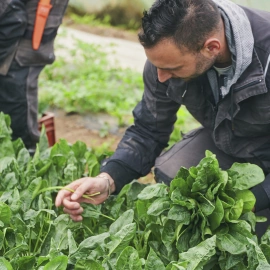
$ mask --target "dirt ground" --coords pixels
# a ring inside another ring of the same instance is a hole
[[[126,128],[115,128],[114,119],[112,119],[108,116],[104,115],[89,116],[91,115],[82,116],[77,114],[67,114],[62,111],[58,110],[53,110],[54,116],[54,122],[56,142],[57,141],[62,138],[67,140],[68,142],[73,143],[79,140],[84,142],[90,147],[101,147],[104,145],[114,152]],[[104,36],[108,36],[117,38],[121,38],[132,41],[137,41],[137,34],[132,32],[125,31],[120,29],[99,27],[91,27],[83,25],[78,25],[68,24],[66,21],[65,24],[76,29],[99,35]],[[108,131],[106,136],[102,136],[102,130],[101,128],[104,123],[109,121],[112,131]],[[144,183],[155,183],[152,173],[138,180]]]
[[[101,147],[105,142],[107,146],[108,145],[110,150],[115,150],[115,149],[123,134],[126,129],[123,128],[114,132],[107,131],[106,135],[102,135],[102,122],[97,121],[98,115],[94,118],[90,116],[82,116],[78,114],[66,114],[65,112],[58,110],[53,110],[54,116],[54,121],[56,141],[62,138],[73,144],[74,143],[79,140],[85,142],[88,146],[92,148],[96,148]],[[92,118],[92,123],[89,124],[91,121]]]

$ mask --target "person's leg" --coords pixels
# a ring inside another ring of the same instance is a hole
[[[206,129],[202,128],[198,128],[184,135],[182,140],[177,143],[167,151],[158,157],[156,160],[154,171],[155,173],[155,178],[157,182],[163,182],[167,184],[174,178],[180,167],[190,168],[192,166],[197,166],[201,159],[205,157],[205,151],[208,150],[215,154],[219,162],[220,167],[225,170],[230,168],[234,162],[244,162],[244,160],[227,155],[216,147],[211,137],[211,135]]]
[[[39,75],[43,68],[44,67],[30,67],[29,69],[29,73],[27,79],[26,89],[27,107],[27,125],[32,144],[32,151],[36,149],[36,145],[39,141],[39,138],[40,134],[38,128],[38,79]]]
[[[21,67],[14,61],[11,66],[7,75],[5,76],[0,75],[0,111],[2,111],[6,114],[10,115],[11,119],[12,139],[14,140],[21,138],[24,143],[26,148],[31,151],[32,148],[33,152],[39,140],[38,121],[38,87],[37,83],[38,77],[43,67]]]
[[[27,113],[26,82],[29,71],[29,67],[20,67],[15,63],[13,62],[6,76],[0,75],[0,111],[10,115],[11,119],[12,139],[15,140],[21,138],[28,148],[31,143],[27,123]]]
[[[261,237],[266,231],[270,225],[270,209],[268,208],[269,209],[265,209],[255,213],[257,217],[258,216],[266,217],[267,219],[267,221],[265,222],[256,223],[256,229],[255,227],[256,233],[256,234],[260,239]]]

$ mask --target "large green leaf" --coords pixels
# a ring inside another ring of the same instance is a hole
[[[213,212],[208,218],[210,225],[212,231],[216,230],[220,225],[224,217],[224,211],[222,203],[218,197],[217,198],[215,204],[215,208]]]
[[[236,200],[235,203],[230,209],[228,213],[229,213],[229,217],[228,215],[227,217],[225,212],[225,219],[226,217],[228,221],[237,221],[240,217],[243,211],[243,206],[244,204],[242,199],[238,200]]]
[[[147,213],[148,215],[159,216],[165,211],[169,209],[170,209],[170,202],[168,198],[158,198],[150,205],[147,211]]]
[[[66,256],[60,256],[56,257],[50,261],[50,262],[45,265],[43,269],[46,270],[65,270],[67,269],[68,261],[68,257]]]
[[[116,221],[111,224],[109,229],[109,233],[113,235],[120,231],[124,226],[132,223],[134,218],[134,213],[133,209],[130,209],[123,213]]]
[[[13,270],[13,268],[11,264],[10,265],[9,261],[7,261],[4,257],[0,257],[0,269],[3,270]]]
[[[77,248],[76,239],[75,241],[73,234],[72,236],[72,232],[69,228],[67,232],[68,234],[68,240],[69,250],[69,254],[72,254],[76,252]]]
[[[243,210],[242,212],[243,214],[249,212],[253,209],[255,205],[256,199],[253,193],[249,190],[239,190],[235,192],[236,199],[238,200],[242,200],[243,202]]]
[[[0,202],[0,221],[7,225],[10,224],[10,221],[12,213],[10,207],[6,204],[2,202]]]
[[[0,158],[9,157],[15,157],[15,154],[12,142],[11,141],[9,138],[0,138]]]
[[[107,247],[109,250],[109,256],[113,253],[117,253],[122,250],[129,245],[130,242],[134,237],[136,233],[136,225],[135,223],[131,223],[122,227],[122,229],[115,234],[111,236],[112,241],[110,242],[108,242]]]
[[[268,262],[269,264],[270,262],[270,246],[266,244],[262,244],[259,246]]]
[[[258,166],[253,164],[245,163],[234,163],[228,171],[227,171],[230,177],[231,177],[235,184],[234,184],[233,188],[237,190],[246,190],[251,188],[257,185],[262,182],[265,178],[263,170]]]
[[[78,260],[78,261],[75,266],[74,270],[104,270],[104,267],[100,264],[97,262],[93,260]]]
[[[99,162],[97,158],[93,153],[89,153],[87,160],[88,168],[88,175],[92,177],[97,176],[99,174],[100,170],[100,166]]]
[[[201,160],[197,167],[196,167],[198,171],[196,177],[195,176],[195,181],[192,186],[192,192],[198,192],[205,193],[210,185],[211,185],[213,181],[218,181],[219,177],[219,171],[220,171],[218,162],[215,155],[210,152],[211,151],[206,151],[206,157]]]
[[[191,224],[183,230],[177,236],[177,240],[176,247],[177,249],[180,253],[185,252],[190,248],[190,240],[192,236],[192,232],[193,224]]]
[[[142,269],[142,266],[138,253],[139,252],[132,247],[130,245],[123,250],[118,258],[117,257],[116,268],[118,270],[138,270]]]
[[[14,260],[12,260],[12,264],[15,269],[20,270],[30,269],[34,269],[35,263],[36,265],[37,257],[33,256],[23,256],[18,258],[17,258]]]
[[[153,249],[151,248],[146,260],[145,265],[145,270],[165,270],[165,267],[163,263],[159,257],[157,255]]]
[[[244,262],[246,258],[242,254],[240,255],[234,255],[223,252],[219,257],[219,265],[222,270],[226,270],[230,269],[235,270],[241,269],[239,270],[245,270],[248,268],[242,263]],[[244,269],[243,267],[244,265]]]
[[[162,232],[161,237],[162,241],[166,247],[170,246],[175,241],[176,237],[176,233],[175,229],[176,225],[175,221],[171,220],[167,220],[167,221],[164,225],[162,229]]]
[[[185,207],[177,205],[173,205],[169,211],[168,214],[168,218],[179,222],[184,224],[187,225],[190,223],[191,214],[189,210]]]
[[[188,185],[186,182],[186,180],[182,178],[179,178],[178,176],[172,180],[170,184],[170,192],[172,192],[176,189],[177,189],[181,190],[181,194],[184,196],[188,196],[190,192]],[[181,170],[180,169],[179,174],[181,174]]]
[[[13,157],[2,157],[4,158],[0,158],[0,174],[2,174],[4,170],[8,169],[15,160]]]
[[[236,255],[240,254],[244,254],[246,251],[246,243],[243,243],[234,238],[235,237],[230,234],[229,233],[227,234],[217,234],[217,247],[222,251],[227,251],[228,253]]]
[[[71,258],[75,258],[80,259],[86,258],[93,249],[94,251],[97,247],[101,246],[105,246],[105,240],[110,236],[108,232],[93,236],[92,236],[82,241],[79,245],[76,251],[72,254],[71,253]]]
[[[200,206],[202,213],[206,216],[208,216],[212,214],[215,209],[215,205],[205,197],[201,194],[198,194],[197,196],[198,198],[199,203],[200,201]]]
[[[194,248],[190,248],[187,252],[181,253],[179,256],[179,262],[184,262],[188,263],[186,270],[190,270],[201,269],[211,258],[213,256],[216,254],[216,236],[214,236],[202,242],[195,247]]]
[[[138,196],[138,199],[143,200],[149,200],[153,198],[155,198],[167,196],[168,192],[168,186],[164,184],[154,184],[156,185],[151,185],[147,186],[142,190]]]
[[[247,254],[248,252],[248,258],[249,268],[252,269],[261,270],[270,269],[270,265],[264,255],[258,244],[251,239],[247,238],[247,240],[249,243],[248,249]]]

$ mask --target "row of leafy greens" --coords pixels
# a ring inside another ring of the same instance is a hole
[[[57,189],[82,176],[95,176],[99,171],[99,164],[106,154],[98,156],[81,141],[71,145],[63,139],[49,149],[44,128],[34,157],[31,157],[20,139],[11,142],[10,117],[1,113],[0,119],[0,268],[10,270],[36,269],[40,270],[89,269],[137,270],[141,269],[194,270],[220,269],[225,270],[244,269],[253,270],[270,269],[270,230],[259,240],[255,233],[255,224],[266,219],[256,217],[252,210],[256,200],[249,189],[264,180],[264,175],[261,169],[255,165],[235,163],[228,171],[221,170],[215,155],[207,150],[206,155],[196,167],[181,168],[169,187],[164,184],[144,185],[136,181],[125,186],[118,195],[111,196],[103,205],[84,205],[84,220],[76,224],[60,209],[55,208],[54,201]]]

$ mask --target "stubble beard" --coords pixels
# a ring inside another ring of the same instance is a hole
[[[195,79],[200,76],[204,74],[213,66],[216,61],[216,57],[211,59],[207,58],[203,55],[200,53],[197,54],[196,63],[196,70],[194,74],[188,77],[184,78],[181,78],[185,81],[189,81]]]

